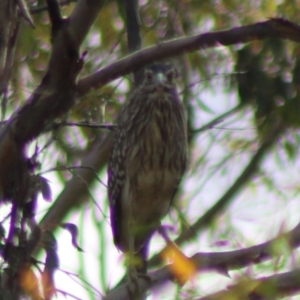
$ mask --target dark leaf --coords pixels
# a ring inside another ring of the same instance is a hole
[[[54,275],[55,272],[59,266],[59,260],[58,255],[55,249],[47,249],[46,252],[46,258],[45,267],[42,276],[42,282],[44,294],[45,299],[49,299],[53,296],[55,292],[55,288]]]
[[[83,250],[82,248],[78,246],[77,240],[78,236],[78,228],[75,224],[69,223],[64,223],[60,226],[63,228],[69,231],[72,237],[72,244],[78,251],[83,252]]]
[[[40,182],[40,189],[44,200],[49,201],[53,200],[52,199],[52,192],[49,184],[47,179],[41,176],[39,176]]]

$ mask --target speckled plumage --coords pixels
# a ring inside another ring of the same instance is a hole
[[[111,223],[115,245],[123,252],[129,251],[138,252],[151,237],[152,233],[159,227],[160,221],[167,213],[184,172],[187,159],[187,137],[186,120],[184,108],[177,93],[174,81],[176,74],[172,67],[165,65],[153,65],[145,70],[145,80],[141,87],[135,90],[125,105],[117,121],[117,129],[108,166],[108,194],[111,217]]]

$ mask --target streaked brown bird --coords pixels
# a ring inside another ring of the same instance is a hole
[[[130,261],[128,267],[138,273],[146,273],[147,269],[146,262],[149,242],[152,235],[159,226],[162,218],[167,214],[186,167],[187,159],[187,123],[185,111],[176,89],[175,81],[177,74],[172,65],[161,65],[155,64],[146,68],[144,83],[134,91],[121,112],[117,122],[117,129],[108,166],[108,195],[110,208],[111,224],[115,246],[123,252],[129,254]],[[132,258],[139,257],[141,261]]]

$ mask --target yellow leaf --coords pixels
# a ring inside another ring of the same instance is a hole
[[[26,267],[21,271],[20,276],[20,285],[23,291],[28,295],[34,300],[40,300],[42,299],[41,294],[39,288],[39,284],[38,279],[32,269]]]
[[[163,260],[164,259],[172,262],[169,266],[171,272],[179,283],[181,285],[185,284],[189,279],[195,275],[197,270],[195,265],[192,261],[192,260],[188,258],[177,248],[175,244],[170,243],[164,250],[162,253]]]

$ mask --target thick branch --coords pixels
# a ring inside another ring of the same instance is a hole
[[[79,47],[105,1],[93,0],[88,1],[84,0],[79,0],[70,17],[62,23],[53,37],[53,45],[50,59],[47,71],[40,84],[22,107],[13,114],[0,133],[0,163],[2,167],[0,170],[0,200],[10,200],[16,202],[14,192],[17,191],[20,195],[19,203],[23,202],[27,194],[25,188],[22,196],[20,186],[27,186],[29,171],[26,166],[27,166],[26,144],[44,131],[57,118],[63,116],[72,106],[74,102],[74,96],[76,92],[76,78],[81,68],[82,60],[79,55]],[[51,19],[55,22],[59,18],[59,14],[54,6]],[[57,1],[49,1],[47,3],[54,3]]]
[[[15,44],[16,42],[16,34],[18,30],[17,9],[16,3],[12,1],[8,0],[0,1],[0,97],[7,88],[8,82],[10,76],[13,58]]]
[[[52,52],[47,72],[42,81],[23,107],[13,115],[3,132],[9,132],[12,139],[17,139],[19,143],[24,144],[36,137],[56,118],[66,113],[73,106],[74,95],[76,91],[76,78],[81,68],[82,62],[79,57],[79,47],[88,30],[93,23],[104,1],[88,1],[82,0],[79,1],[69,19],[63,23],[63,25],[56,29],[59,31],[54,36]],[[59,23],[60,15],[55,1],[49,1],[51,20]],[[52,25],[57,28],[57,23]],[[0,148],[2,146],[0,141]]]
[[[127,36],[128,42],[128,48],[130,53],[134,52],[141,49],[141,39],[139,27],[140,27],[140,23],[138,9],[138,0],[125,0],[124,2],[126,17]]]
[[[128,47],[129,53],[132,53],[136,51],[141,49],[142,42],[140,32],[140,22],[138,8],[138,0],[125,0],[124,3],[126,18],[126,25],[127,35]],[[141,68],[140,70],[136,70],[134,73],[134,81],[136,86],[140,85],[142,83],[143,77],[143,71]]]
[[[222,31],[201,34],[189,37],[181,38],[166,42],[160,43],[157,45],[146,48],[122,59],[82,79],[78,83],[78,91],[80,95],[84,95],[92,89],[98,88],[119,77],[123,76],[156,60],[160,60],[182,54],[212,47],[225,46],[270,38],[277,38],[286,39],[300,43],[300,29],[299,25],[283,19],[276,18],[263,22]]]
[[[274,244],[280,239],[285,239],[287,242],[287,246],[294,248],[299,247],[300,243],[300,222],[294,229],[277,237],[259,245],[239,250],[215,253],[196,253],[190,258],[199,272],[207,271],[211,271],[213,270],[222,274],[226,274],[231,270],[243,268],[253,264],[257,264],[277,256],[279,253],[274,250]],[[138,279],[138,284],[139,290],[143,293],[150,289],[164,284],[170,280],[174,280],[174,277],[170,270],[173,269],[166,266],[154,272],[150,273],[151,280]],[[105,300],[114,299],[131,299],[128,295],[128,289],[125,284],[113,290],[104,298]],[[295,281],[288,282],[287,281],[275,284],[274,288],[281,287],[281,283],[286,292],[290,291],[290,293],[296,289],[297,285]],[[299,270],[284,274],[271,276],[292,276],[299,275]],[[218,299],[228,299],[226,298],[215,298]],[[211,298],[202,298],[206,300]]]
[[[106,2],[106,0],[79,0],[76,5],[72,13],[69,18],[70,26],[72,34],[77,41],[80,46],[96,19],[101,9]]]
[[[248,279],[242,280],[238,283],[223,291],[218,292],[204,297],[199,298],[198,300],[213,300],[236,299],[252,300],[254,299],[261,300],[278,299],[284,297],[291,296],[300,292],[300,269],[295,269],[295,270],[283,273],[276,274],[268,277],[264,277],[257,279]]]

